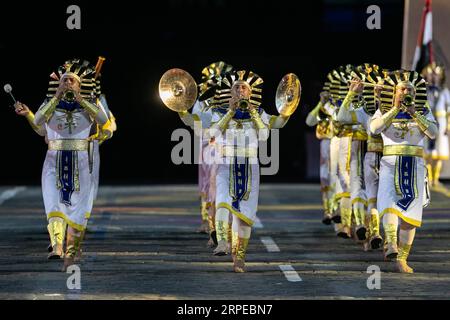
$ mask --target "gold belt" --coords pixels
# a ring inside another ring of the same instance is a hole
[[[341,138],[346,137],[352,137],[353,133],[353,131],[346,129],[342,129],[344,130],[338,131],[340,132],[336,135]]]
[[[359,140],[366,141],[368,139],[368,135],[367,134],[365,131],[354,131],[352,136],[352,140]]]
[[[378,142],[368,141],[368,145],[367,150],[369,152],[383,152],[383,144],[382,142]]]
[[[386,156],[393,156],[391,155],[400,156],[410,156],[423,157],[423,148],[419,146],[403,145],[391,145],[389,146],[384,146],[383,151],[383,155]]]
[[[367,150],[370,152],[383,152],[383,141],[381,137],[379,136],[373,136],[369,135],[367,143]]]
[[[257,148],[252,148],[246,147],[248,148],[243,147],[227,146],[223,146],[221,150],[222,157],[223,156],[235,157],[233,156],[241,157],[257,157]]]
[[[74,139],[62,139],[60,140],[49,140],[48,146],[48,150],[59,151],[87,151],[88,149],[88,140]]]

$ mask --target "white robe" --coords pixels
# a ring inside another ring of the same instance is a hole
[[[403,198],[406,191],[401,191],[401,183],[398,172],[401,158],[400,156],[391,155],[382,157],[380,163],[379,187],[377,201],[377,207],[381,217],[387,213],[394,214],[406,222],[416,227],[420,227],[422,223],[422,214],[425,196],[424,193],[425,190],[424,185],[426,171],[424,159],[420,157],[411,157],[413,160],[413,167],[409,175],[412,180],[412,189],[414,193],[412,201],[407,207],[400,205],[399,201]],[[384,146],[389,146],[406,145],[424,147],[425,134],[419,128],[417,124],[413,119],[407,122],[407,127],[403,128],[399,123],[393,123],[381,132]],[[377,110],[372,119],[380,118],[382,115],[380,110]],[[429,120],[435,122],[433,115],[429,112],[425,117]]]
[[[73,162],[78,169],[79,190],[75,190],[70,197],[70,205],[62,203],[60,199],[60,191],[57,186],[57,156],[60,151],[48,150],[43,166],[42,177],[42,187],[45,209],[47,218],[58,217],[62,218],[72,227],[80,231],[84,230],[91,212],[93,204],[92,176],[89,172],[89,160],[87,151],[75,151],[77,161]],[[51,117],[45,124],[48,140],[73,139],[88,139],[93,122],[85,110],[79,110],[72,113],[73,117],[73,121],[70,126],[66,119],[66,112],[57,109]]]

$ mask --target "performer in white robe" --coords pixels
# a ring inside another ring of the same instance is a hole
[[[329,77],[332,94],[335,101],[336,110],[334,112],[333,117],[336,134],[339,138],[338,159],[338,182],[342,191],[336,194],[336,199],[340,200],[340,211],[342,226],[338,231],[337,235],[344,238],[352,238],[352,225],[355,224],[355,234],[359,240],[365,240],[366,236],[365,215],[365,208],[366,202],[363,181],[362,157],[363,149],[367,136],[364,129],[359,124],[345,124],[340,122],[336,116],[348,91],[348,82],[349,74],[353,67],[349,65],[345,67],[340,67],[329,74]]]
[[[48,149],[42,172],[42,187],[45,209],[48,221],[48,228],[53,250],[49,255],[49,259],[60,258],[64,257],[64,270],[73,263],[81,244],[81,237],[92,209],[92,178],[89,170],[88,149],[88,140],[92,125],[96,123],[103,126],[108,120],[106,114],[91,101],[93,95],[93,83],[92,78],[96,71],[89,67],[88,62],[74,59],[65,63],[58,71],[59,77],[56,73],[52,74],[53,79],[51,83],[57,85],[48,97],[36,113],[33,124],[37,127],[45,127],[46,136],[48,140]],[[65,255],[63,246],[67,224],[67,234]]]
[[[345,124],[353,124],[358,123],[362,125],[366,131],[368,136],[367,145],[367,151],[364,157],[364,174],[365,196],[367,200],[368,207],[368,211],[365,217],[365,224],[367,228],[367,241],[364,242],[364,249],[369,250],[369,244],[371,249],[379,249],[382,242],[379,230],[380,221],[378,210],[376,209],[379,177],[379,165],[383,149],[383,144],[381,136],[370,134],[369,125],[371,118],[378,107],[379,97],[374,85],[377,84],[383,85],[384,81],[378,71],[378,66],[366,64],[366,67],[360,66],[360,71],[355,71],[348,93],[339,111],[338,117],[338,121]],[[361,105],[355,105],[350,101],[359,96],[362,100]],[[370,81],[373,85],[365,89],[362,80]]]
[[[412,246],[416,228],[421,226],[424,201],[425,162],[423,158],[424,152],[424,140],[426,136],[434,140],[437,133],[437,128],[435,120],[426,103],[426,83],[416,72],[400,70],[388,75],[381,91],[381,107],[375,114],[370,123],[370,133],[382,135],[384,145],[380,168],[379,187],[377,205],[383,221],[386,243],[385,256],[386,260],[396,259],[396,265],[399,272],[412,273],[413,269],[408,266],[406,261]],[[397,231],[400,219],[401,220],[399,234],[397,243]]]
[[[428,83],[428,101],[432,112],[437,122],[438,128],[438,134],[435,139],[426,139],[425,152],[425,159],[427,160],[427,164],[430,186],[438,190],[447,191],[445,187],[439,182],[442,165],[442,161],[449,161],[449,140],[448,136],[449,122],[448,120],[450,108],[450,93],[449,89],[445,87],[445,69],[443,66],[433,63],[424,68],[421,74]]]
[[[220,83],[223,76],[228,72],[234,70],[232,66],[222,61],[218,61],[206,66],[202,71],[202,80],[198,87],[199,96],[192,109],[192,113],[186,112],[180,112],[179,115],[184,124],[191,127],[200,141],[200,150],[199,154],[198,175],[199,192],[201,201],[201,214],[202,222],[198,232],[201,233],[209,233],[208,247],[212,247],[217,245],[217,241],[215,227],[215,188],[217,165],[214,160],[215,154],[214,139],[211,139],[206,133],[211,124],[212,113],[211,108],[211,104],[216,88]]]
[[[256,219],[259,191],[258,141],[267,139],[269,135],[269,129],[283,127],[287,121],[289,117],[277,116],[269,116],[260,106],[263,79],[250,71],[237,71],[226,76],[222,82],[222,87],[217,97],[218,102],[214,110],[210,133],[215,139],[219,161],[216,178],[216,227],[218,246],[214,251],[215,255],[228,255],[227,245],[229,233],[229,214],[232,213],[232,254],[235,272],[245,272],[245,259],[247,248],[251,233],[251,227]]]
[[[330,225],[332,221],[332,216],[333,210],[332,206],[333,190],[331,183],[330,156],[330,150],[331,140],[333,137],[333,130],[332,126],[331,115],[326,113],[325,105],[330,102],[330,94],[326,89],[330,87],[326,83],[323,90],[320,95],[320,101],[317,105],[308,115],[306,119],[306,124],[311,127],[316,125],[316,136],[320,141],[320,178],[323,209],[324,209],[322,223]]]

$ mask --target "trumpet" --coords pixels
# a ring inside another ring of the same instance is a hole
[[[238,108],[240,108],[242,110],[247,110],[249,106],[250,103],[248,99],[240,99],[238,102]]]
[[[377,87],[382,87],[383,89],[387,89],[392,90],[393,87],[391,86],[385,85],[369,82],[364,81],[360,81],[360,84],[361,82],[364,86]],[[350,82],[353,82],[353,80],[350,80]]]
[[[414,105],[414,98],[410,95],[405,95],[401,103],[401,107],[400,108],[401,112],[407,112],[407,108]]]
[[[412,96],[410,95],[405,95],[403,99],[403,105],[407,106],[411,106],[413,104],[413,100],[414,100]]]
[[[71,90],[66,90],[63,95],[62,101],[63,100],[69,102],[74,102],[76,98],[75,92]]]

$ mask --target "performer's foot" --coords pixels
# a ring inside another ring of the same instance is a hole
[[[246,272],[245,265],[245,261],[240,259],[235,259],[234,262],[233,268],[235,273],[244,273]]]
[[[228,245],[227,241],[223,240],[219,240],[221,241],[218,241],[218,245],[217,246],[215,250],[214,248],[213,254],[216,256],[223,256],[228,254],[228,253],[227,249]]]
[[[209,225],[208,221],[202,221],[202,223],[199,228],[198,227],[197,233],[206,234],[210,233],[209,232]]]
[[[341,216],[338,214],[334,215],[333,215],[331,219],[334,223],[338,224],[341,223]]]
[[[51,244],[49,244],[47,248],[47,250],[49,253],[53,251],[53,248]]]
[[[392,261],[396,259],[398,254],[398,248],[397,244],[393,243],[387,243],[385,253],[385,261]]]
[[[63,245],[57,245],[54,247],[52,247],[52,251],[48,254],[47,259],[52,260],[58,259],[62,259],[64,256],[64,252],[62,246]]]
[[[397,260],[396,263],[396,265],[398,272],[403,273],[414,273],[414,270],[410,267],[407,264],[406,260]]]
[[[322,220],[322,223],[326,225],[330,225],[332,222],[332,216],[329,214],[325,214]]]
[[[366,234],[367,230],[365,226],[360,226],[356,228],[356,235],[358,240],[362,241],[366,240]]]
[[[339,231],[338,229],[337,236],[345,239],[351,238],[351,235],[350,228],[346,226],[343,226]]]
[[[372,237],[371,236],[370,243],[371,249],[375,250],[380,248],[383,240],[380,235],[376,235]]]

